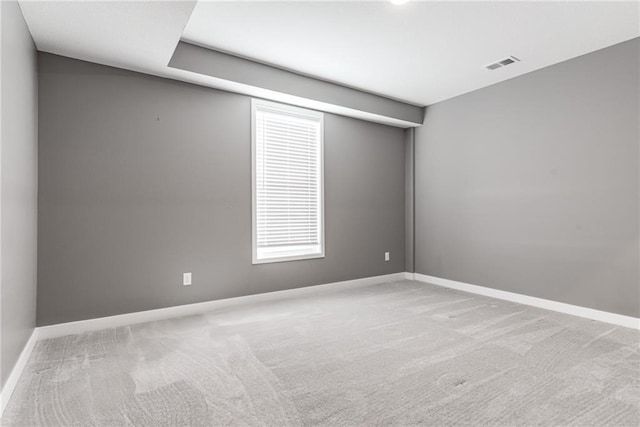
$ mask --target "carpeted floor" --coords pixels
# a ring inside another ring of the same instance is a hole
[[[201,315],[39,341],[5,413],[4,425],[122,426],[315,425],[514,425],[640,426],[640,356],[638,331],[410,281],[405,281],[285,298],[275,302],[246,304]]]

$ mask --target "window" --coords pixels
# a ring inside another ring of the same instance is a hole
[[[253,231],[253,264],[324,257],[323,159],[323,117],[321,113],[259,100],[252,100],[252,187]]]

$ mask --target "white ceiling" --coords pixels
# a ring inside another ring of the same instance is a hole
[[[261,2],[198,2],[184,31],[184,40],[416,104],[427,105],[633,38],[640,36],[639,2],[486,2],[413,2],[398,7],[387,2],[295,2],[283,3]],[[485,70],[483,66],[511,55],[521,58],[521,62],[493,71]]]
[[[167,65],[178,43],[196,2],[195,0],[117,1],[63,1],[59,0],[41,1],[18,0],[22,11],[37,48],[41,51],[92,62],[188,82],[256,97],[262,98],[400,127],[416,126],[414,123],[338,105],[329,104],[209,76],[169,67]]]
[[[139,1],[60,1],[36,2],[22,0],[20,5],[37,47],[43,51],[237,92],[303,105],[306,101],[228,81],[166,67],[180,38],[203,45],[328,80],[420,105],[427,105],[636,37],[640,36],[640,4],[636,2],[413,2],[397,7],[386,2],[241,2]],[[518,57],[523,61],[492,72],[484,69],[484,65],[510,55]]]
[[[196,1],[31,1],[21,0],[19,4],[38,50],[103,64],[156,74],[162,74],[171,57],[194,7]]]

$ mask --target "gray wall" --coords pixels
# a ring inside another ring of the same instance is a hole
[[[1,366],[1,383],[5,382],[34,328],[36,315],[37,167],[37,60],[35,48],[19,7],[16,1],[1,1],[0,5],[1,11],[1,109],[2,113],[1,134],[1,285],[0,289],[1,309],[1,346],[0,350]]]
[[[414,168],[415,156],[415,128],[405,129],[405,272],[415,272],[414,263],[415,232],[414,227],[414,197],[415,193],[414,182],[415,172]]]
[[[639,237],[639,40],[635,39],[428,107],[424,126],[416,130],[416,272],[632,316],[640,316]]]
[[[40,111],[38,325],[77,320],[404,271],[404,130],[327,114],[325,120],[326,259],[255,265],[251,265],[250,152],[250,98],[243,96],[47,54],[39,54]],[[181,273],[193,272],[193,286],[181,286]],[[391,262],[384,262],[384,251],[391,251]]]

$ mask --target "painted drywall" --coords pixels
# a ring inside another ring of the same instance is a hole
[[[1,308],[1,380],[4,384],[34,328],[36,316],[37,172],[37,53],[17,1],[1,1],[0,5],[1,11],[1,121],[1,286],[0,290]]]
[[[414,165],[415,153],[414,155],[415,146],[414,142],[415,132],[415,128],[409,128],[405,130],[405,220],[405,272],[414,272],[414,239],[415,235],[414,226],[414,196],[415,192],[414,185],[414,175],[415,177]]]
[[[325,190],[326,258],[322,259],[255,265],[251,264],[250,129],[250,97],[243,96],[42,53],[39,57],[40,109],[38,325],[43,325],[306,286],[404,271],[404,130],[329,114],[325,115]],[[183,272],[193,272],[193,285],[185,287],[181,284]],[[391,261],[384,262],[384,251],[391,251]]]
[[[243,84],[253,86],[328,104],[336,105],[357,111],[400,120],[407,124],[404,127],[423,124],[424,108],[330,82],[321,80],[203,47],[180,41],[169,63],[170,67],[193,72]]]
[[[635,39],[428,107],[424,126],[416,129],[416,272],[424,274],[631,316],[640,316],[639,229],[639,40]]]

